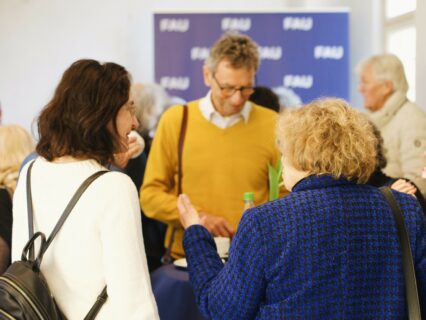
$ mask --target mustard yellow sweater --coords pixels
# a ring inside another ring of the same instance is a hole
[[[248,122],[241,121],[229,128],[221,129],[206,120],[200,111],[198,100],[188,104],[188,124],[184,143],[182,161],[182,191],[187,194],[198,209],[209,214],[223,217],[236,229],[243,212],[243,192],[254,191],[255,205],[268,201],[268,164],[275,165],[280,156],[275,144],[275,129],[277,113],[262,107],[253,105]],[[176,206],[177,196],[177,178],[178,142],[183,112],[183,106],[176,106],[167,110],[160,120],[150,152],[145,173],[143,185],[140,192],[140,203],[146,215],[169,224],[165,243],[166,247],[173,227],[177,228],[172,249],[172,256],[176,258],[184,255],[182,244],[183,230],[180,223]]]

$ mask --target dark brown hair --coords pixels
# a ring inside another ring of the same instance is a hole
[[[44,108],[39,115],[38,122],[39,141],[36,147],[37,153],[50,161],[62,156],[72,156],[78,158],[89,158],[94,159],[104,166],[112,160],[113,154],[123,148],[118,135],[116,124],[116,119],[119,109],[129,100],[130,76],[124,67],[114,63],[107,63],[101,64],[97,61],[83,59],[75,62],[65,71],[52,99]]]

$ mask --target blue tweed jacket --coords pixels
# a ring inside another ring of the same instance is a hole
[[[190,279],[194,288],[200,310],[206,317],[214,319],[406,319],[406,305],[400,248],[392,212],[378,189],[365,185],[358,185],[343,179],[336,180],[329,176],[310,176],[299,182],[288,196],[245,211],[230,249],[229,261],[224,265],[216,254],[214,241],[206,229],[198,225],[187,228],[184,238],[184,246],[189,266]],[[423,318],[426,314],[426,220],[416,200],[405,194],[393,192],[403,211],[410,237],[418,282]]]

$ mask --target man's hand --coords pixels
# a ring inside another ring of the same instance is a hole
[[[233,237],[235,232],[234,230],[230,225],[223,217],[219,217],[207,214],[208,213],[203,212],[201,213],[200,214],[201,220],[201,224],[215,237],[221,236],[224,237],[228,237],[232,238]]]
[[[400,192],[405,193],[412,195],[414,195],[417,190],[415,186],[411,183],[403,179],[398,179],[398,180],[394,182],[391,186],[391,188],[395,190]]]

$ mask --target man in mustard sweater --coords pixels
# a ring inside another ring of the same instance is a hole
[[[243,212],[243,204],[242,197],[244,192],[254,192],[256,205],[266,202],[268,198],[268,164],[275,165],[280,157],[275,145],[275,124],[277,116],[275,112],[248,102],[248,98],[253,92],[255,77],[259,64],[258,46],[247,36],[234,33],[226,33],[214,44],[203,68],[204,82],[210,89],[206,97],[188,103],[188,117],[182,157],[182,192],[188,195],[199,211],[204,225],[213,236],[233,237]],[[175,229],[171,254],[173,258],[179,258],[184,256],[182,245],[183,229],[180,223],[177,207],[178,143],[183,113],[183,106],[176,106],[167,110],[161,118],[153,141],[140,194],[141,205],[146,215],[169,224],[165,243],[167,247],[173,230]]]

